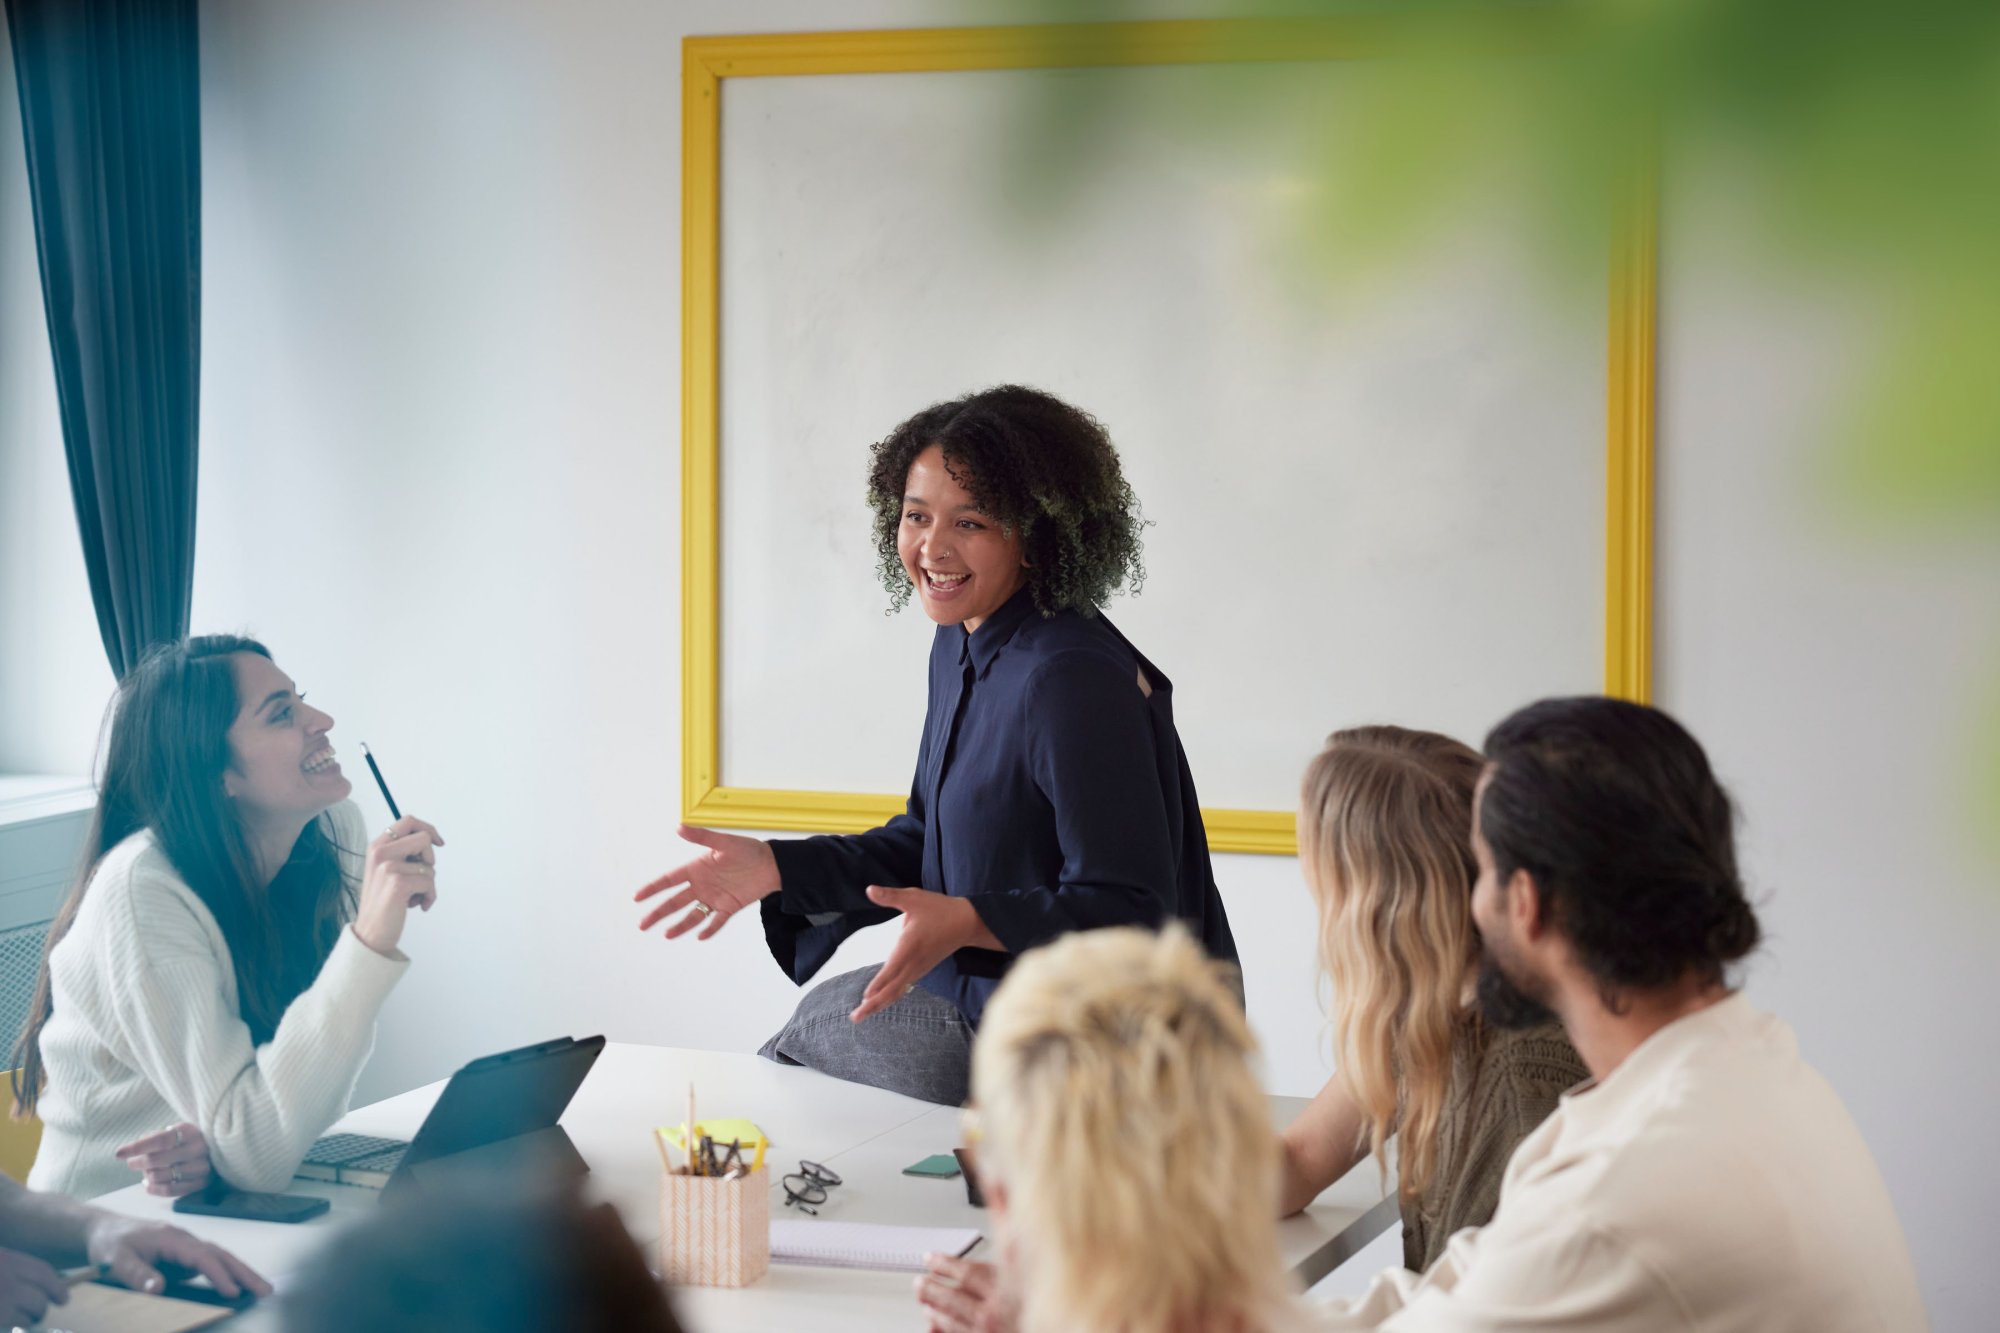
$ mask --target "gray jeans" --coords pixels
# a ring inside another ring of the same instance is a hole
[[[954,1004],[918,988],[857,1025],[848,1019],[879,967],[868,967],[836,976],[817,985],[802,998],[789,1022],[758,1051],[761,1056],[782,1064],[802,1065],[844,1080],[878,1087],[941,1105],[961,1105],[968,1099],[972,1029]]]

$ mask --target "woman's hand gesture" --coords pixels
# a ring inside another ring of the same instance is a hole
[[[209,1148],[199,1126],[184,1122],[169,1129],[138,1139],[115,1150],[115,1156],[142,1175],[148,1193],[166,1197],[178,1197],[207,1187],[211,1180],[212,1170]]]
[[[890,1006],[914,989],[918,980],[962,947],[1001,948],[969,900],[918,888],[869,887],[865,892],[872,903],[902,913],[902,931],[881,968],[865,989],[860,1003],[849,1017],[857,1023]]]
[[[428,911],[436,899],[435,848],[445,844],[434,826],[406,814],[386,829],[369,846],[353,930],[360,941],[376,952],[389,956],[396,951],[410,907]]]
[[[676,828],[677,836],[704,849],[701,854],[646,885],[633,896],[639,903],[666,891],[671,895],[647,912],[638,926],[643,931],[678,912],[686,913],[666,928],[665,938],[674,939],[700,926],[699,940],[710,939],[733,915],[780,889],[780,873],[769,844],[762,840],[681,825]]]

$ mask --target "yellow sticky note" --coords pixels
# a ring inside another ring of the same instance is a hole
[[[697,1121],[696,1130],[697,1137],[706,1136],[719,1145],[725,1146],[738,1139],[746,1151],[770,1145],[760,1128],[746,1118],[705,1118]],[[685,1150],[682,1124],[659,1127],[659,1132],[672,1144]]]

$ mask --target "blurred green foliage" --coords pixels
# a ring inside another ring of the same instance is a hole
[[[1360,276],[1409,255],[1474,200],[1508,197],[1547,272],[1575,292],[1601,291],[1606,204],[1655,171],[1664,191],[1687,179],[1727,181],[1729,218],[1774,273],[1856,297],[1869,318],[1863,371],[1829,388],[1824,442],[1814,458],[1842,528],[1904,546],[1947,540],[1986,567],[2000,562],[2000,195],[2000,0],[1592,0],[1576,3],[1416,0],[1372,4],[1214,0],[1210,17],[1338,21],[1373,34],[1385,59],[1343,69],[1337,115],[1299,104],[1293,82],[1263,78],[1248,65],[1216,78],[1214,98],[1184,114],[1223,130],[1283,130],[1301,145],[1297,170],[1308,198],[1300,229],[1320,264]],[[1032,110],[1037,199],[1060,213],[1061,185],[1108,147],[1117,109],[1079,80]],[[2000,670],[1984,699],[1969,701],[1972,821],[1975,837],[2000,843]],[[1152,20],[1161,8],[1146,0],[1022,0],[1019,22]]]
[[[1550,273],[1597,280],[1605,202],[1630,185],[1650,144],[1670,183],[1684,169],[1724,168],[1740,197],[1731,203],[1775,262],[1835,276],[1879,310],[1874,381],[1855,385],[1830,462],[1843,494],[1876,516],[1916,517],[1928,528],[1952,517],[1988,527],[2000,513],[2000,376],[1991,365],[2000,342],[2000,0],[1591,0],[1587,3],[1418,0],[1369,5],[1308,0],[1278,6],[1217,0],[1216,17],[1340,20],[1375,33],[1386,57],[1350,87],[1341,115],[1321,124],[1299,169],[1314,187],[1311,235],[1320,249],[1355,271],[1393,259],[1473,197],[1491,199],[1497,182],[1518,202]],[[1103,107],[1082,84],[1065,84],[1036,115],[1043,132],[1028,137],[1056,156],[1039,164],[1045,185],[1098,150]],[[1022,21],[1131,20],[1159,14],[1146,0],[1024,0]],[[1202,117],[1295,119],[1297,106],[1257,103],[1255,70],[1219,87]]]

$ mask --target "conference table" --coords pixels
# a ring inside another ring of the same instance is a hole
[[[701,1119],[742,1116],[756,1122],[770,1140],[771,1217],[795,1217],[777,1180],[804,1159],[823,1163],[843,1177],[819,1211],[820,1219],[974,1228],[985,1236],[971,1257],[990,1254],[991,1215],[970,1205],[963,1180],[907,1176],[902,1168],[962,1144],[958,1111],[745,1054],[610,1043],[559,1122],[590,1167],[589,1194],[613,1204],[656,1269],[661,1159],[650,1130],[684,1120],[689,1084],[694,1084]],[[765,1278],[742,1289],[682,1287],[672,1293],[677,1313],[693,1333],[789,1333],[922,1327],[910,1274],[773,1263]],[[375,1207],[380,1194],[364,1188],[295,1179],[291,1191],[329,1198],[331,1211],[304,1224],[274,1224],[172,1213],[170,1203],[132,1186],[95,1201],[118,1212],[170,1221],[238,1253],[283,1291],[338,1227],[354,1224]],[[1371,1161],[1365,1161],[1302,1213],[1279,1224],[1283,1260],[1308,1287],[1395,1221],[1395,1199],[1384,1197]],[[407,1139],[413,1135],[445,1085],[443,1080],[350,1112],[334,1130]],[[248,1332],[280,1326],[270,1301],[223,1326]],[[1271,1097],[1273,1124],[1286,1123],[1305,1103],[1301,1098]]]

